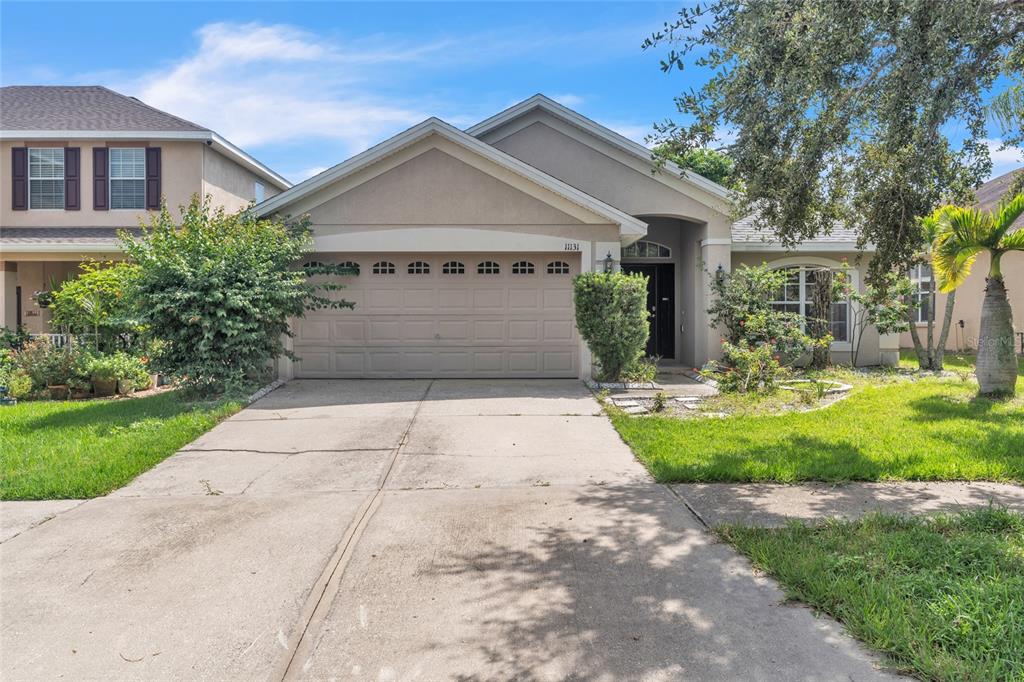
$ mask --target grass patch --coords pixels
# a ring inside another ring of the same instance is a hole
[[[84,499],[103,495],[121,486],[169,456],[223,419],[241,408],[238,402],[187,403],[174,391],[147,397],[127,400],[57,401],[26,402],[0,409],[0,500]]]
[[[856,638],[885,653],[903,670],[929,680],[1024,680],[1024,515],[991,508],[935,517],[908,518],[877,514],[854,522],[831,522],[817,528],[795,523],[783,529],[756,529],[728,526],[717,529],[720,535],[781,583],[787,594],[839,619]]]
[[[975,382],[956,378],[900,378],[894,375],[855,379],[849,371],[839,379],[855,385],[850,397],[822,410],[763,415],[764,397],[721,396],[739,414],[719,419],[679,419],[662,416],[632,417],[618,412],[611,415],[615,427],[659,482],[751,481],[940,480],[1024,480],[1024,377],[1018,379],[1018,397],[1008,402],[979,398]],[[743,410],[743,401],[751,401]]]

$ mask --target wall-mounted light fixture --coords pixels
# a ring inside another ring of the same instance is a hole
[[[725,280],[725,272],[722,264],[720,263],[717,267],[715,273],[716,282],[721,283]]]
[[[607,274],[613,272],[614,264],[614,258],[609,250],[604,260],[604,270]]]

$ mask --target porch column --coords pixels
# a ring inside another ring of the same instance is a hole
[[[700,284],[702,295],[702,306],[698,313],[700,322],[696,334],[696,358],[699,365],[709,360],[721,359],[721,330],[711,325],[707,311],[713,301],[710,277],[717,277],[718,271],[727,274],[731,271],[731,237],[709,237],[701,241],[701,258],[703,265]]]
[[[0,327],[15,328],[17,323],[17,305],[16,290],[18,277],[17,262],[13,261],[0,261],[0,299]]]

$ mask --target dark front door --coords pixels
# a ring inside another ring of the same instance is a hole
[[[669,359],[674,359],[674,340],[675,334],[674,311],[674,263],[642,264],[623,263],[622,268],[625,273],[639,273],[648,276],[647,297],[647,307],[649,315],[650,333],[646,351],[648,355]]]

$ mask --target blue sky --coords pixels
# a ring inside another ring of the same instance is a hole
[[[640,142],[650,132],[652,123],[674,115],[673,95],[700,84],[707,74],[691,69],[666,75],[658,67],[659,53],[640,50],[642,40],[676,14],[679,3],[356,3],[3,3],[0,7],[0,81],[4,84],[102,84],[218,131],[294,182],[306,178],[432,115],[464,128],[539,91]],[[993,153],[997,174],[1019,165],[1018,149]]]

